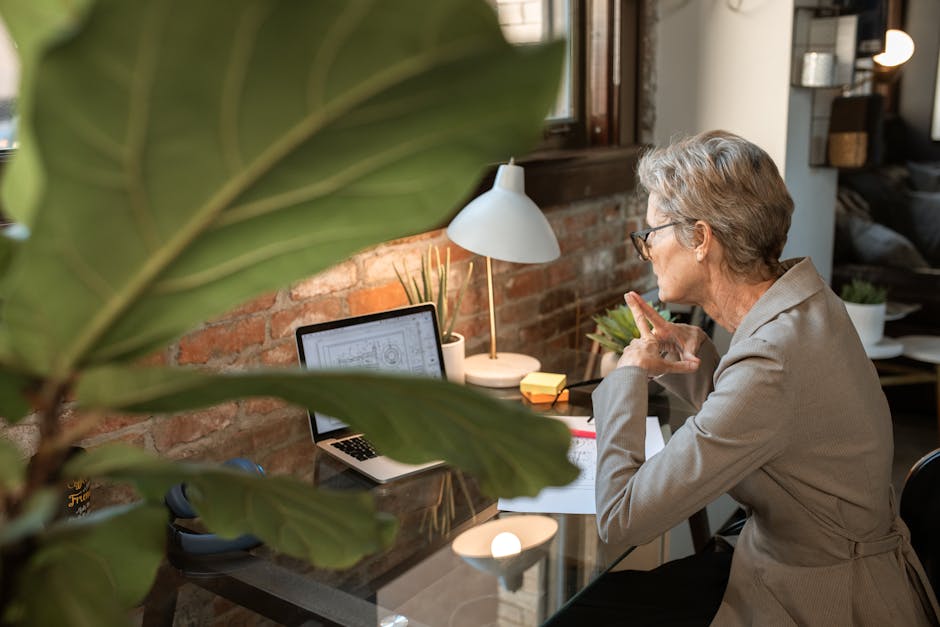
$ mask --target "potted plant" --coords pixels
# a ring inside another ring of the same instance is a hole
[[[587,334],[587,337],[593,340],[606,350],[602,356],[600,365],[601,377],[605,376],[615,369],[624,348],[634,339],[640,336],[632,312],[626,304],[622,304],[614,308],[609,309],[603,314],[592,317],[597,326],[595,332]],[[672,321],[671,312],[664,308],[654,307],[659,314],[667,321]]]
[[[38,625],[121,625],[149,588],[165,551],[167,512],[162,500],[169,486],[186,481],[191,502],[207,529],[229,538],[249,532],[283,553],[339,569],[389,545],[398,522],[377,511],[369,494],[328,491],[289,477],[265,477],[208,464],[180,463],[128,445],[95,446],[69,459],[69,451],[113,413],[161,415],[248,397],[276,396],[310,409],[321,408],[369,434],[390,456],[410,463],[440,458],[469,472],[491,496],[533,495],[545,485],[565,485],[578,475],[565,456],[571,439],[565,426],[447,381],[298,369],[213,372],[141,362],[193,327],[258,295],[314,274],[371,245],[434,228],[474,186],[480,174],[473,167],[525,150],[539,134],[544,116],[555,96],[563,43],[517,50],[504,41],[492,9],[480,0],[439,0],[432,20],[413,19],[428,12],[427,2],[360,3],[351,21],[348,3],[233,1],[195,4],[174,0],[0,0],[0,13],[18,46],[21,64],[19,147],[3,178],[3,212],[31,233],[23,242],[0,235],[0,595],[0,623]],[[132,485],[139,499],[73,519],[58,518],[64,486],[78,478]],[[39,430],[33,450],[20,450],[6,431],[26,419]],[[325,510],[345,522],[341,530],[322,516]]]
[[[850,318],[864,346],[873,346],[879,343],[883,336],[885,318],[887,290],[868,281],[856,278],[843,286],[840,294]]]
[[[395,265],[394,270],[410,304],[430,302],[435,304],[439,330],[441,339],[445,370],[448,380],[463,384],[465,379],[464,363],[465,353],[465,336],[453,331],[456,320],[474,265],[469,263],[466,275],[457,288],[455,302],[451,306],[448,293],[450,270],[450,249],[446,247],[445,258],[443,262],[438,247],[429,245],[426,254],[422,256],[419,274],[420,282],[416,275],[407,275]]]

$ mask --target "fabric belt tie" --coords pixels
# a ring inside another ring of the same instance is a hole
[[[896,551],[903,545],[904,540],[904,536],[900,530],[882,538],[871,541],[858,541],[853,543],[852,552],[852,558],[866,557]]]
[[[903,565],[908,579],[911,583],[923,607],[934,625],[940,625],[940,609],[928,578],[922,568],[917,557],[910,544],[910,535],[906,526],[900,519],[896,518],[889,535],[872,541],[854,542],[852,549],[853,559],[892,552],[896,552],[899,560]]]

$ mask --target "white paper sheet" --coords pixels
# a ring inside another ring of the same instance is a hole
[[[571,483],[566,486],[544,488],[536,497],[521,497],[510,499],[499,499],[498,508],[503,511],[549,513],[595,514],[595,478],[597,451],[595,438],[574,437],[568,453],[569,460],[581,470],[579,476]],[[659,452],[665,445],[658,417],[647,417],[646,428],[645,455],[647,459]],[[588,416],[557,416],[556,418],[566,423],[570,429],[595,432],[594,422],[587,422]]]

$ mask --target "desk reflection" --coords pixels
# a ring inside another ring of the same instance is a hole
[[[450,543],[462,532],[487,522],[516,515],[497,511],[495,499],[482,494],[474,479],[450,468],[437,468],[387,484],[374,484],[327,455],[319,455],[311,444],[311,466],[296,473],[312,477],[317,486],[340,490],[367,490],[374,496],[378,510],[395,515],[401,525],[393,546],[343,571],[320,569],[262,546],[249,553],[202,557],[172,553],[158,580],[159,589],[149,601],[144,623],[150,625],[160,624],[159,616],[172,618],[176,588],[189,582],[286,626],[308,622],[343,625],[472,625],[489,624],[537,626],[552,616],[592,581],[632,551],[632,547],[606,545],[598,538],[594,515],[549,515],[558,525],[553,538],[509,581],[497,573],[480,571],[456,555]],[[659,416],[662,423],[680,423],[692,412],[680,402],[665,395],[651,398],[650,414]],[[570,401],[550,408],[533,406],[534,411],[583,415],[590,406],[590,389],[572,390]]]

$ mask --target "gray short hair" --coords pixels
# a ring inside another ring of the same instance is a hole
[[[687,247],[697,245],[694,224],[700,220],[710,225],[716,238],[722,244],[729,271],[742,276],[777,276],[781,270],[779,260],[786,240],[794,205],[776,166],[767,153],[755,144],[726,131],[708,131],[650,151],[641,158],[638,167],[639,182],[648,192],[657,194],[661,203],[659,208],[668,220],[681,223],[676,228],[676,238]]]

